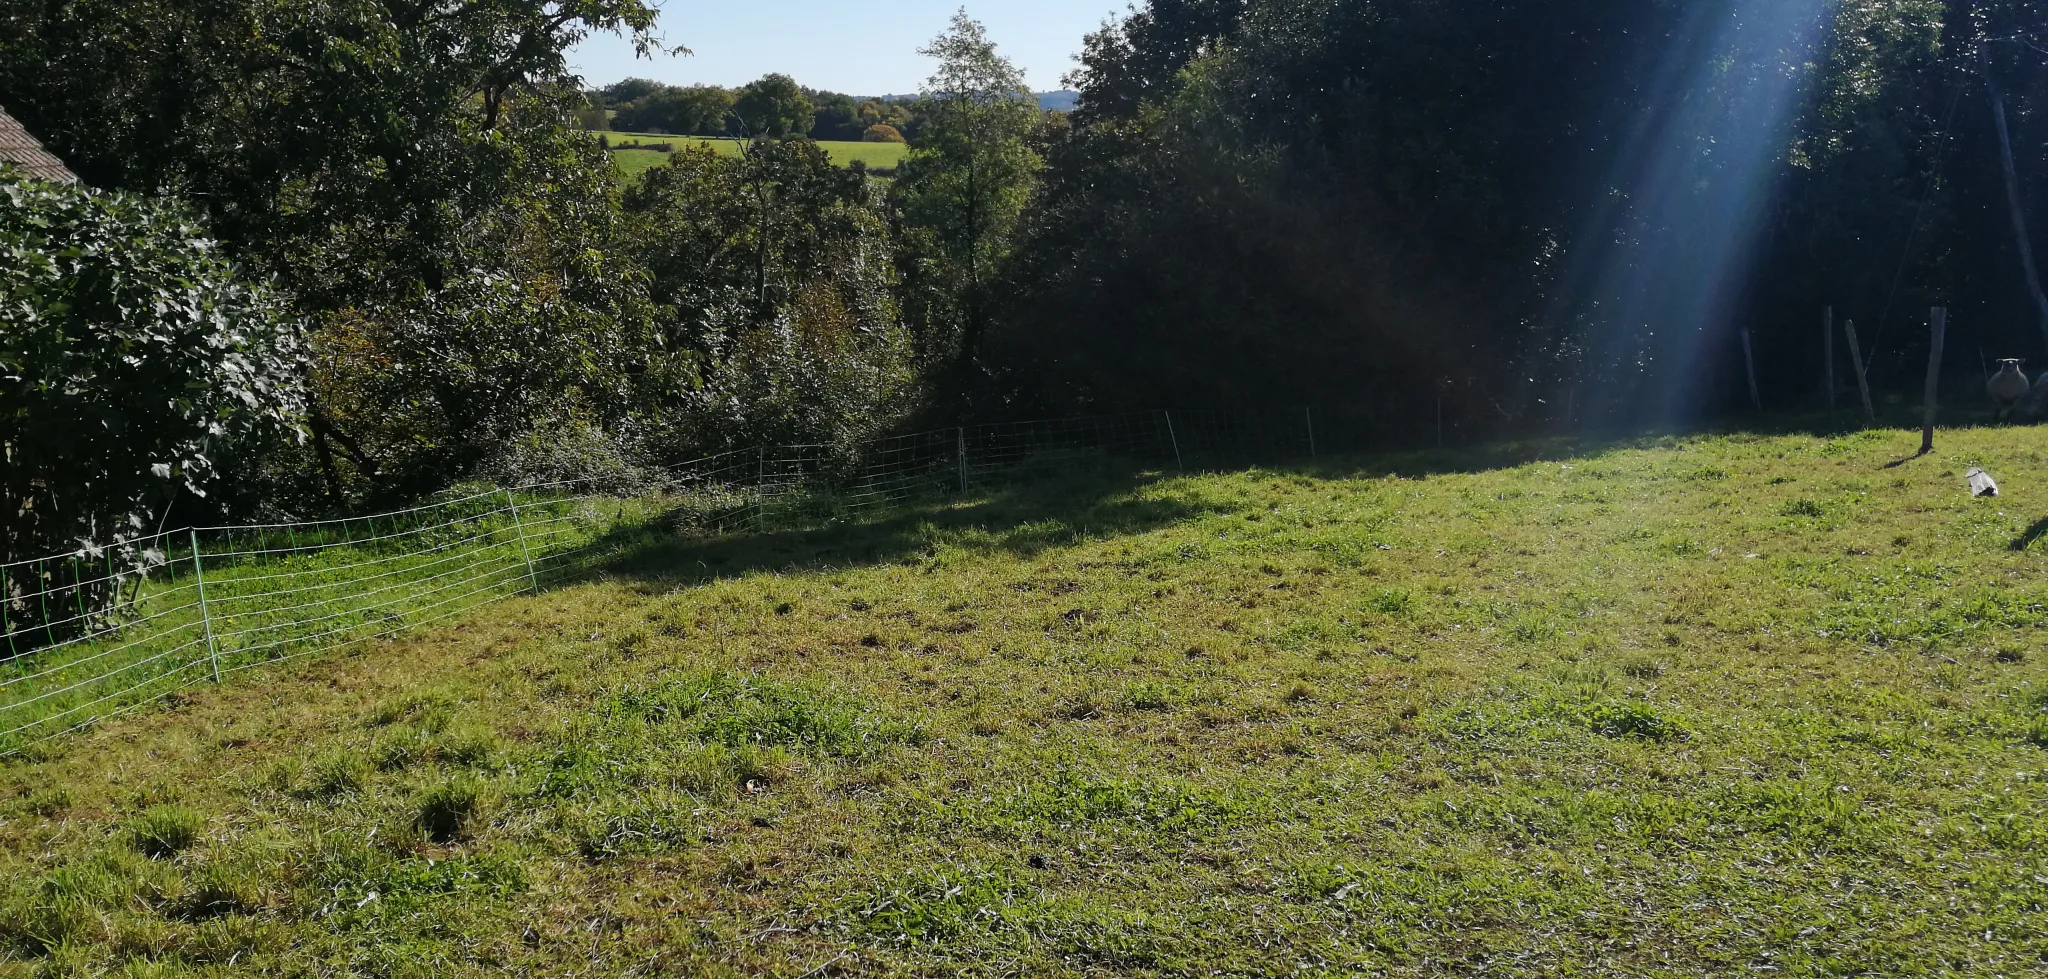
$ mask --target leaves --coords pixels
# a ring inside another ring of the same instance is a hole
[[[120,194],[26,179],[0,167],[0,252],[11,258],[0,265],[0,430],[8,431],[6,465],[0,468],[0,545],[7,559],[26,559],[86,545],[122,545],[155,519],[179,492],[203,494],[219,474],[214,463],[223,448],[291,431],[301,406],[298,382],[303,356],[295,336],[301,325],[273,290],[242,283],[181,207]]]

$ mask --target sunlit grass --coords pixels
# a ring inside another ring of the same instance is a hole
[[[1326,462],[1312,468],[1047,484],[837,526],[730,538],[656,537],[587,583],[500,603],[449,626],[215,690],[75,738],[46,760],[0,767],[0,973],[725,974],[1098,974],[1886,975],[2026,975],[2043,968],[2048,897],[2048,719],[2045,431],[1944,432],[1940,454],[1885,468],[1918,441],[1909,434],[1672,439],[1604,449]],[[1972,500],[1961,479],[1970,464],[1999,475],[2006,497]]]

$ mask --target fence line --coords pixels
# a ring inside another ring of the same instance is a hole
[[[1040,421],[971,425],[872,440],[849,451],[822,445],[790,445],[728,451],[672,467],[655,493],[631,498],[609,494],[587,479],[504,488],[382,514],[292,523],[186,528],[45,558],[0,564],[0,757],[9,756],[204,682],[389,636],[571,577],[632,540],[635,531],[654,521],[716,533],[864,518],[922,499],[974,491],[1087,466],[1185,468],[1293,460],[1315,454],[1314,424],[1305,408],[1280,411],[1158,411]]]

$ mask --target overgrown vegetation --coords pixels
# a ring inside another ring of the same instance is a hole
[[[118,721],[0,769],[0,972],[193,974],[568,972],[1038,974],[1439,974],[1449,968],[1513,975],[2019,975],[2048,963],[2048,785],[2041,778],[2048,658],[2041,653],[2044,485],[2021,475],[2048,449],[2040,429],[1945,434],[1940,454],[1891,466],[1916,443],[1896,432],[1665,438],[1612,446],[1547,444],[1198,476],[1049,483],[833,527],[732,537],[657,536],[594,577],[406,640],[191,694],[173,711]],[[1971,464],[2011,474],[2000,500],[1970,499],[1960,477]]]
[[[125,543],[158,529],[157,521],[176,500],[202,499],[218,477],[270,452],[287,439],[301,411],[302,328],[276,292],[243,284],[192,215],[180,206],[15,177],[0,163],[0,428],[0,561],[82,550],[92,580],[148,562]],[[111,593],[112,581],[85,584],[73,567],[14,569],[0,581],[0,612],[15,629],[43,625],[53,639],[87,630],[88,622],[33,599],[57,587],[80,589],[95,605]]]
[[[503,478],[519,458],[572,456],[588,445],[642,468],[765,437],[850,448],[864,432],[1156,407],[1296,405],[1370,413],[1378,446],[1435,421],[1463,438],[1706,418],[1747,398],[1735,324],[1752,335],[1767,405],[1818,400],[1821,306],[1857,320],[1880,395],[1920,373],[1919,309],[1951,307],[1951,350],[2023,353],[2041,342],[2010,216],[2026,217],[2039,175],[2022,159],[2009,197],[2000,122],[2028,147],[2043,96],[2033,0],[1714,0],[1708,3],[1218,0],[1139,5],[1084,41],[1073,113],[1043,111],[1016,66],[966,11],[924,48],[936,67],[916,99],[847,99],[771,73],[737,90],[626,79],[597,89],[569,73],[563,52],[592,31],[619,31],[647,51],[666,44],[641,0],[560,6],[537,0],[486,0],[453,8],[98,0],[70,5],[0,4],[0,101],[99,188],[180,198],[244,280],[271,282],[312,355],[294,385],[297,435],[259,444],[185,502],[188,520],[315,516],[409,503],[468,478]],[[741,163],[639,149],[623,175],[599,127],[743,137],[713,144]],[[824,138],[885,140],[825,152],[902,164],[885,182],[792,177]],[[73,493],[75,479],[39,472],[31,478]]]

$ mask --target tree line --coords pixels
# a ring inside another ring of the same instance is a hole
[[[579,124],[590,130],[711,137],[807,137],[824,141],[904,142],[917,133],[919,120],[915,103],[852,96],[802,87],[789,75],[773,72],[736,90],[713,85],[675,86],[636,77],[582,92],[588,106],[577,113]]]
[[[2048,341],[2014,235],[2042,193],[2043,0],[1150,0],[1084,40],[1072,115],[1040,112],[1017,69],[965,12],[925,50],[939,66],[914,107],[833,97],[772,75],[734,92],[629,81],[591,91],[567,70],[563,52],[590,31],[619,31],[649,52],[666,44],[643,0],[315,3],[294,0],[0,0],[0,102],[80,172],[90,190],[0,178],[0,412],[8,419],[0,545],[9,559],[134,537],[170,521],[308,516],[418,499],[463,481],[598,475],[628,484],[651,467],[722,448],[777,442],[852,444],[906,425],[1139,406],[1370,405],[1397,436],[1439,409],[1501,434],[1548,430],[1566,403],[1581,422],[1621,427],[1700,417],[1731,406],[1737,331],[1753,335],[1765,388],[1787,407],[1819,402],[1821,306],[1858,320],[1879,388],[1913,375],[1922,340],[1913,309],[1952,308],[1951,347],[2017,357]],[[756,136],[733,158],[690,149],[626,187],[585,131],[601,117],[616,128]],[[914,142],[894,181],[833,167],[813,142],[894,125]]]

